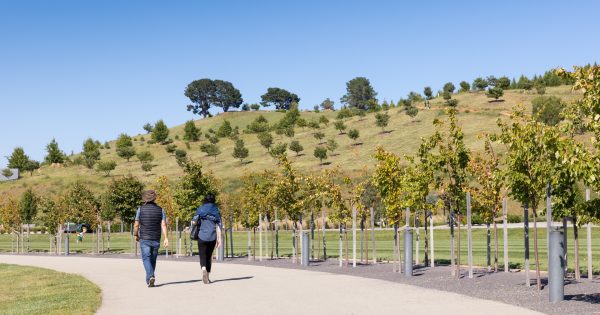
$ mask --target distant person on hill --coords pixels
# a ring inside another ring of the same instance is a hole
[[[200,265],[202,269],[202,277],[203,283],[207,284],[210,283],[209,275],[211,271],[213,249],[221,247],[221,233],[222,227],[220,211],[215,203],[215,196],[210,193],[205,196],[203,205],[198,208],[195,214],[199,219],[200,228],[198,234],[198,244]]]
[[[155,204],[156,194],[155,190],[148,190],[143,192],[142,197],[143,204],[136,212],[134,228],[134,233],[136,240],[140,242],[141,254],[143,263],[146,273],[146,283],[148,287],[154,287],[155,281],[156,262],[160,245],[161,235],[161,231],[164,236],[164,247],[168,247],[166,216],[164,210]]]

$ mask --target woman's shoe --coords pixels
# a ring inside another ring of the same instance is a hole
[[[202,279],[204,284],[208,284],[209,282],[208,274],[207,270],[204,269],[203,272]]]

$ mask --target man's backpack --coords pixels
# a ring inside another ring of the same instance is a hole
[[[193,240],[198,240],[198,236],[201,223],[199,215],[195,214],[197,215],[194,215],[191,221],[190,228],[191,228],[190,233],[190,239]]]

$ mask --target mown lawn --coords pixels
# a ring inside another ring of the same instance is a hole
[[[524,265],[524,250],[523,229],[519,228],[508,229],[509,261],[511,266]],[[393,259],[393,231],[376,229],[376,239],[377,259],[386,261]],[[436,229],[434,233],[435,253],[435,259],[441,262],[448,261],[450,257],[450,233],[448,229]],[[487,265],[486,250],[486,229],[473,229],[473,261],[475,265],[483,266]],[[128,233],[112,233],[110,246],[111,252],[122,253],[130,253],[130,237]],[[339,254],[339,232],[335,230],[326,230],[327,257],[336,258]],[[248,248],[248,233],[244,231],[236,231],[234,235],[234,256],[246,256]],[[593,269],[600,271],[600,227],[595,227],[592,232]],[[290,256],[292,251],[291,231],[279,230],[279,256]],[[47,252],[49,247],[49,235],[33,234],[31,238],[31,250],[37,252]],[[92,253],[92,235],[88,233],[83,243],[75,243],[75,235],[71,235],[70,249],[74,252]],[[543,270],[546,266],[546,228],[540,228],[538,233],[541,265]],[[580,229],[580,263],[582,269],[586,269],[587,264],[586,243],[586,229]],[[568,236],[568,266],[572,269],[574,262],[573,249],[574,244],[572,231],[569,227]],[[466,229],[462,228],[461,233],[461,263],[467,264],[467,248]],[[0,252],[11,252],[11,237],[7,235],[0,235]],[[424,228],[420,229],[419,259],[421,263],[424,258],[423,250],[425,242]],[[499,264],[503,265],[503,234],[500,228],[498,232],[499,242]],[[534,257],[533,247],[534,241],[534,230],[530,227],[530,260],[533,269]],[[322,241],[318,242],[320,237],[315,232],[315,256],[322,256]],[[372,260],[371,241],[371,234],[369,230],[365,235],[368,245],[368,256]],[[253,248],[256,240],[256,255],[259,254],[258,230],[255,237],[251,232],[251,244]],[[349,255],[352,256],[352,234],[350,229],[347,234],[349,245]],[[267,256],[267,242],[263,233],[263,256]],[[174,232],[170,237],[171,249],[175,249],[175,237]],[[273,246],[273,235],[271,231],[268,237],[269,246]],[[357,251],[360,259],[360,230],[358,236]],[[189,247],[189,241],[181,240],[182,253],[187,243]],[[104,247],[108,249],[108,242],[105,234]],[[494,248],[492,230],[492,261]],[[400,239],[401,248],[404,242]],[[366,258],[366,243],[364,248]],[[163,248],[160,253],[165,253]],[[413,257],[417,258],[414,252]]]
[[[100,288],[83,277],[41,268],[4,264],[0,264],[0,314],[93,314],[101,304],[101,292]]]

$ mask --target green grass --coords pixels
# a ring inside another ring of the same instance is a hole
[[[417,117],[413,121],[399,108],[390,109],[389,125],[386,129],[391,132],[382,134],[380,128],[375,126],[374,114],[369,114],[363,118],[354,117],[346,120],[347,130],[355,128],[360,131],[359,141],[362,145],[354,146],[347,135],[339,135],[332,125],[337,112],[301,112],[302,117],[310,121],[323,115],[329,118],[330,124],[320,130],[326,136],[324,140],[333,138],[340,144],[336,154],[325,161],[332,163],[325,168],[338,166],[351,177],[373,169],[375,162],[372,155],[376,146],[382,146],[388,150],[400,154],[414,154],[419,146],[420,138],[431,134],[433,130],[432,122],[446,106],[440,98],[432,100],[432,109],[425,109],[422,103],[417,105],[420,109]],[[0,183],[0,192],[18,195],[31,186],[36,192],[54,194],[58,193],[68,185],[76,181],[81,181],[97,192],[102,192],[113,177],[131,174],[138,177],[147,185],[154,185],[159,175],[165,175],[172,181],[177,181],[182,173],[173,156],[166,153],[163,146],[156,144],[150,145],[139,140],[142,135],[136,135],[134,145],[138,151],[147,150],[155,155],[154,168],[149,175],[141,171],[141,164],[133,157],[129,163],[115,155],[115,141],[110,142],[111,149],[102,149],[102,158],[116,160],[118,165],[109,178],[82,166],[60,167],[44,166],[32,176],[25,173],[20,181]],[[483,142],[477,136],[483,132],[497,131],[496,120],[500,118],[506,118],[514,105],[522,103],[530,107],[531,100],[539,95],[532,91],[507,90],[503,98],[504,102],[490,102],[484,93],[464,93],[453,95],[459,102],[459,119],[464,130],[466,145],[475,151],[480,151],[483,147]],[[205,169],[213,173],[224,182],[225,189],[231,189],[239,183],[239,179],[243,174],[273,168],[274,161],[260,145],[255,134],[242,134],[241,137],[245,142],[250,154],[247,160],[252,162],[243,165],[231,156],[233,149],[233,140],[222,138],[218,145],[223,153],[215,160],[199,151],[200,144],[206,142],[203,135],[200,142],[190,143],[190,149],[186,149],[186,145],[182,140],[175,141],[176,146],[188,150],[188,156],[203,163]],[[205,134],[210,127],[216,130],[225,118],[242,130],[259,115],[264,115],[271,123],[278,120],[285,114],[272,111],[259,112],[230,112],[206,119],[197,120],[196,124]],[[300,170],[307,172],[315,172],[321,169],[319,162],[312,154],[318,142],[313,136],[314,131],[309,128],[297,128],[294,140],[298,140],[304,147],[303,155],[296,157],[294,152],[288,152],[289,157]],[[570,86],[548,87],[545,95],[556,95],[568,101],[580,97],[580,93],[570,92]],[[183,124],[171,128],[170,137],[174,139],[176,135],[183,138]],[[289,142],[293,139],[274,135],[275,142]],[[143,134],[146,141],[150,139],[150,135]]]
[[[508,229],[509,257],[510,265],[519,264],[524,265],[524,252],[523,229]],[[377,258],[385,261],[393,259],[393,232],[389,230],[376,230]],[[486,266],[486,229],[473,229],[473,261],[475,265]],[[434,230],[435,254],[435,260],[448,260],[450,256],[450,240],[449,229]],[[111,251],[121,253],[130,253],[129,233],[113,233],[111,239]],[[329,229],[326,233],[327,253],[328,257],[338,257],[339,251],[339,233]],[[596,227],[592,231],[593,270],[600,270],[600,228]],[[243,256],[247,255],[247,232],[243,231],[234,232],[234,255]],[[280,256],[290,256],[292,248],[291,237],[291,231],[280,230],[279,236],[280,244],[279,248]],[[47,252],[49,244],[48,235],[35,234],[31,236],[31,247],[33,251]],[[538,231],[541,266],[545,270],[546,262],[546,231],[543,227]],[[580,229],[580,260],[581,268],[585,269],[587,265],[586,242],[586,229]],[[83,244],[71,243],[71,251],[91,253],[92,249],[92,236],[88,234]],[[467,250],[466,229],[462,228],[461,233],[461,263],[467,264]],[[568,266],[572,268],[574,264],[573,248],[574,244],[572,230],[569,228],[568,243],[569,249]],[[9,235],[0,235],[0,251],[11,252],[11,244]],[[503,232],[499,228],[499,264],[503,264]],[[424,257],[423,251],[425,238],[424,229],[420,228],[420,260],[422,261]],[[534,257],[533,248],[534,240],[532,227],[530,233],[530,260],[533,269]],[[365,235],[368,241],[369,251],[368,255],[372,258],[371,250],[370,231]],[[352,255],[351,246],[352,233],[348,230],[349,247],[349,255]],[[175,238],[173,234],[170,238],[171,244],[171,249],[175,249]],[[492,232],[492,261],[493,257],[493,230]],[[273,239],[271,234],[269,234],[269,244]],[[263,246],[267,245],[263,237]],[[263,255],[268,255],[263,248]],[[319,236],[315,235],[315,243]],[[258,238],[256,242],[257,248],[259,243]],[[360,252],[360,242],[357,247]],[[315,256],[318,251],[315,247]],[[258,247],[255,254],[258,255]],[[164,248],[160,252],[164,254]],[[358,234],[360,240],[360,230]]]
[[[0,264],[0,314],[93,314],[101,304],[101,293],[100,288],[83,277],[41,268],[4,264]]]

